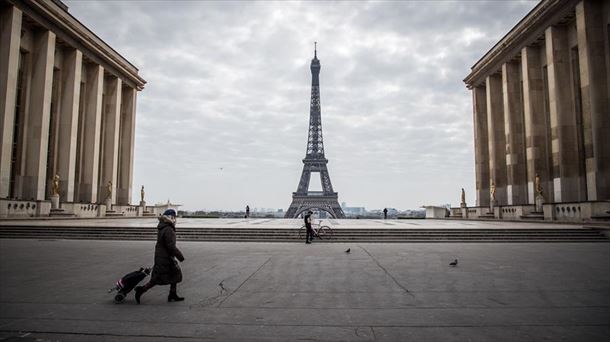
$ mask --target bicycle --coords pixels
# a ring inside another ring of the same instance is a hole
[[[322,220],[318,220],[320,221],[316,224],[317,223],[312,223],[312,228],[314,232],[314,236],[319,237],[317,238],[329,240],[332,239],[333,234],[333,230],[328,226],[326,225],[322,225]],[[299,229],[298,234],[298,238],[301,239],[306,235],[306,226],[303,224],[301,228]]]

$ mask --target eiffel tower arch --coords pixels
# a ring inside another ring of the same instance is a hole
[[[345,218],[343,211],[338,202],[338,193],[333,191],[331,182],[327,167],[328,161],[325,157],[323,144],[321,114],[319,84],[320,62],[317,57],[317,49],[314,49],[314,57],[311,62],[312,83],[311,92],[309,129],[306,155],[303,161],[304,165],[297,191],[293,192],[291,204],[285,215],[285,218],[296,218],[302,213],[308,210],[316,209],[324,211],[334,218]],[[309,191],[311,176],[319,175],[322,187],[322,191]]]

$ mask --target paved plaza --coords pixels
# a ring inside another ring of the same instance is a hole
[[[101,241],[0,239],[0,340],[22,341],[311,341],[607,341],[610,337],[610,243],[452,243],[432,244],[340,243],[332,244],[205,242],[177,242],[187,259],[182,265],[184,280],[177,290],[187,301],[176,303],[166,303],[168,287],[154,287],[142,297],[142,304],[136,305],[132,291],[123,304],[115,304],[107,291],[123,274],[152,264],[154,241]],[[134,220],[132,224],[149,224],[154,221]],[[454,269],[448,265],[455,258],[460,262]],[[188,224],[189,220],[181,220],[179,226]]]

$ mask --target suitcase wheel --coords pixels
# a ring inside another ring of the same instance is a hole
[[[115,303],[120,303],[125,299],[125,295],[121,293],[119,293],[114,297]]]

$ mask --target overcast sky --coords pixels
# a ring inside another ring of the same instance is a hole
[[[426,204],[459,203],[461,187],[465,188],[468,205],[475,205],[475,182],[471,95],[462,82],[472,65],[536,5],[536,1],[303,2],[105,1],[65,1],[71,13],[138,68],[147,85],[138,95],[137,108],[133,203],[138,203],[140,185],[144,185],[148,204],[170,200],[184,205],[186,210],[203,209],[243,210],[247,203],[252,208],[288,208],[302,172],[308,130],[311,77],[309,67],[313,54],[313,42],[318,41],[318,57],[321,62],[320,88],[324,142],[330,176],[340,202],[369,209],[388,207],[400,209],[416,208]]]

